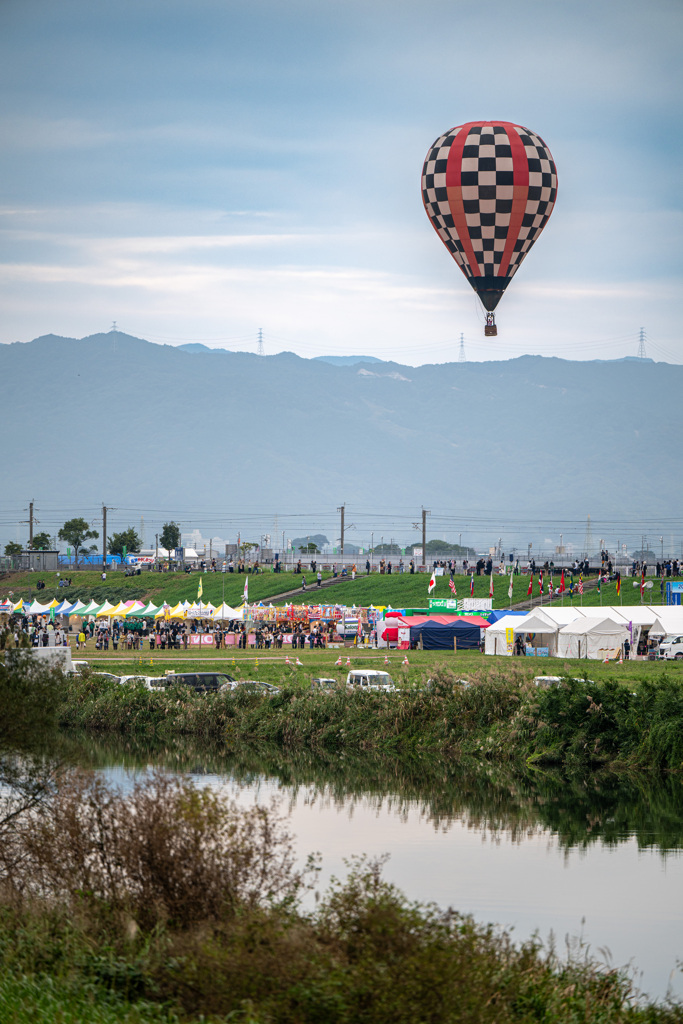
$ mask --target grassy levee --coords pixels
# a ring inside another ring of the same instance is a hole
[[[655,772],[680,771],[683,767],[683,683],[678,674],[660,673],[656,681],[642,680],[633,692],[616,680],[588,681],[569,678],[549,689],[536,688],[523,670],[508,664],[467,687],[458,684],[451,669],[434,672],[432,690],[406,687],[393,693],[351,693],[341,688],[328,695],[291,687],[270,698],[240,689],[234,692],[198,695],[183,686],[153,693],[140,686],[123,686],[94,675],[86,678],[72,677],[64,682],[58,720],[64,726],[125,733],[140,732],[159,737],[181,734],[223,739],[227,744],[272,742],[287,750],[306,749],[330,754],[381,752],[413,760],[434,757],[456,760],[469,757],[483,763],[560,766],[569,769],[591,766]]]
[[[125,577],[123,572],[109,570],[104,582],[99,571],[82,571],[71,573],[72,587],[59,588],[55,572],[12,573],[0,582],[0,595],[5,596],[11,589],[16,600],[29,597],[29,591],[43,603],[53,599],[116,601],[133,599],[177,602],[181,600],[196,600],[200,574],[143,572],[141,576]],[[307,593],[294,598],[295,603],[335,603],[365,606],[391,606],[395,608],[428,608],[428,574],[358,574],[355,580],[340,581],[319,590],[313,583],[314,574],[307,571]],[[254,575],[202,573],[203,601],[219,605],[223,599],[233,607],[242,603],[245,579],[249,579],[249,598],[251,602],[260,601],[282,604],[285,600],[277,596],[300,587],[302,577],[293,573],[274,573],[268,571]],[[633,587],[633,580],[623,577],[620,596],[614,583],[603,585],[601,595],[593,585],[586,589],[582,597],[565,594],[564,599],[553,598],[553,605],[598,608],[602,605],[633,606],[641,603],[639,586]],[[508,595],[510,578],[494,576],[493,608],[502,609],[526,600],[529,578],[521,575],[513,577],[512,603]],[[474,597],[483,598],[489,595],[489,576],[474,576]],[[436,578],[435,598],[452,598],[448,583],[449,576]],[[470,596],[470,577],[455,576],[459,601]],[[647,591],[647,603],[662,604],[658,580],[651,591]],[[533,597],[538,600],[538,577],[534,579]],[[45,583],[45,589],[36,592],[35,585],[39,580]],[[559,574],[553,576],[554,586],[559,586]],[[332,574],[324,571],[323,580],[329,580]]]

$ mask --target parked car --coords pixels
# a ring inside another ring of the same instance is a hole
[[[336,679],[324,677],[317,677],[311,679],[311,687],[312,691],[328,693],[338,688],[338,684]]]
[[[270,695],[278,694],[281,690],[275,685],[256,680],[237,680],[231,679],[220,687],[220,691],[235,690],[245,688],[249,689],[255,692],[264,692]]]
[[[192,673],[179,673],[169,674],[159,678],[160,684],[165,687],[180,685],[191,687],[197,692],[216,692],[235,682],[234,678],[225,673],[209,672],[196,672]]]
[[[683,635],[678,634],[665,637],[659,644],[659,657],[666,659],[674,659],[679,660],[683,659]]]
[[[164,677],[147,676],[138,674],[115,677],[121,685],[142,685],[149,690],[158,690],[164,688]]]
[[[388,673],[374,669],[357,669],[355,670],[350,670],[347,676],[346,685],[351,688],[372,691],[394,691],[396,688],[392,678]]]

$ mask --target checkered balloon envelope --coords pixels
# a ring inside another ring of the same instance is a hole
[[[551,153],[542,139],[529,129],[507,122],[472,122],[451,129],[437,139],[429,149],[422,171],[422,195],[426,211],[437,233],[488,311],[487,323],[494,324],[493,311],[524,258],[540,234],[552,211],[557,194],[557,173]]]

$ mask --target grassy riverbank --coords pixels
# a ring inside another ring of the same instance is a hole
[[[198,695],[184,687],[153,693],[140,686],[126,686],[94,676],[89,678],[69,677],[60,691],[59,722],[64,726],[125,733],[139,732],[159,738],[179,734],[221,738],[228,744],[272,742],[286,750],[308,749],[328,754],[383,752],[413,760],[436,757],[454,760],[470,757],[482,762],[528,765],[554,765],[569,769],[581,766],[619,768],[637,771],[680,771],[683,767],[683,683],[678,676],[661,673],[656,683],[644,679],[632,690],[618,682],[567,679],[559,686],[542,690],[529,681],[524,667],[508,661],[479,681],[463,687],[449,668],[434,672],[432,690],[408,688],[392,693],[350,693],[342,689],[326,695],[299,688],[286,688],[271,698],[245,691]]]
[[[111,601],[138,599],[160,603],[164,598],[172,603],[183,600],[196,601],[200,577],[203,589],[202,600],[219,605],[223,599],[233,607],[242,604],[245,575],[233,573],[172,573],[144,572],[139,576],[126,577],[123,571],[109,569],[106,580],[101,579],[101,570],[72,572],[72,586],[64,588],[58,586],[58,574],[54,572],[14,572],[7,575],[0,585],[0,595],[5,597],[10,590],[15,599],[37,597],[42,604],[55,599]],[[303,570],[309,585],[305,594],[294,598],[295,603],[336,603],[359,606],[390,606],[394,608],[428,608],[429,574],[364,574],[364,561],[355,580],[344,579],[319,590],[314,584],[315,573]],[[583,595],[553,600],[554,605],[598,608],[602,605],[637,605],[641,604],[640,586],[633,587],[633,580],[624,576],[619,596],[614,583],[603,585],[601,594],[594,586],[587,587]],[[248,576],[250,600],[283,604],[288,600],[279,596],[301,587],[301,576],[290,572],[276,573],[266,572]],[[511,601],[508,592],[510,578],[494,575],[494,608],[509,609]],[[512,605],[526,600],[529,581],[528,576],[513,576]],[[475,576],[473,597],[484,598],[489,596],[489,576]],[[436,578],[436,588],[431,597],[451,599],[447,575]],[[456,575],[457,598],[461,600],[470,596],[470,578]],[[654,580],[654,588],[647,592],[647,601],[656,605],[664,603],[658,581]],[[538,577],[535,577],[533,597],[538,599]],[[46,585],[41,591],[35,590],[38,580]],[[553,578],[555,587],[559,586],[560,576],[556,573]],[[333,574],[327,570],[321,574],[327,581]],[[69,569],[64,569],[60,575],[69,577]]]
[[[242,809],[177,777],[147,776],[124,795],[94,776],[70,773],[34,815],[0,831],[0,856],[5,882],[0,900],[0,1015],[6,1024],[144,1024],[222,1024],[417,1024],[562,1024],[681,1024],[683,1007],[651,1004],[632,987],[629,972],[599,964],[579,942],[561,954],[536,940],[516,945],[504,931],[451,910],[413,903],[382,877],[381,864],[359,858],[350,863],[347,876],[319,895],[313,911],[304,910],[303,895],[315,885],[315,860],[302,870],[294,866],[291,837],[273,809]]]

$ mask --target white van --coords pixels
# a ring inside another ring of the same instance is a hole
[[[683,659],[683,635],[670,635],[660,642],[659,649],[659,657],[666,659]]]
[[[349,671],[346,683],[348,687],[374,691],[394,691],[396,688],[391,676],[386,672],[374,669],[357,669]]]

